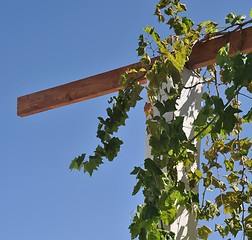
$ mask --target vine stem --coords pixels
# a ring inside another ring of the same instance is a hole
[[[234,27],[237,27],[232,31],[236,31],[240,29],[246,25],[252,23],[252,19],[249,20],[243,23],[232,25],[227,27],[222,30],[215,33],[211,33],[211,35],[210,33],[211,37],[223,36],[224,35],[229,34],[229,32],[226,32],[230,29]]]
[[[249,96],[245,94],[242,93],[238,93],[241,95],[252,100],[252,97]]]
[[[206,191],[207,189],[207,185],[204,189],[203,193],[202,194],[202,199],[201,208],[203,208],[205,200]]]
[[[220,96],[219,92],[219,88],[217,80],[217,73],[216,66],[214,70],[215,80],[215,85],[216,91],[218,98]]]
[[[245,218],[245,208],[244,201],[242,201],[242,219],[241,223],[242,221],[243,233],[243,240],[245,240],[246,235],[246,231]],[[242,158],[242,166],[243,164],[242,177],[241,175],[242,181],[243,181],[244,177],[246,168],[245,170],[245,167],[243,157]],[[246,193],[245,192],[245,189],[244,182],[243,182],[242,189],[242,194]]]
[[[242,209],[241,222],[243,230],[243,240],[247,239],[246,238],[246,233],[245,216],[245,205],[243,200],[242,203]],[[241,190],[243,196],[245,193],[245,183],[244,181],[246,168],[245,167],[244,158],[243,156],[241,157],[242,171],[241,180],[242,184],[242,188]],[[240,128],[238,127],[237,139],[238,145],[238,149],[239,151],[241,147],[240,144]],[[238,100],[239,95],[237,95],[236,99],[238,103],[239,98]],[[239,118],[239,115],[238,116]]]
[[[184,89],[191,89],[197,86],[197,85],[204,84],[207,82],[198,82],[193,85],[191,86],[183,86]]]

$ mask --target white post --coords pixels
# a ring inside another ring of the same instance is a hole
[[[187,89],[183,89],[181,96],[181,98],[177,100],[178,108],[174,115],[180,116],[184,116],[183,130],[188,137],[193,138],[193,132],[192,123],[196,118],[198,114],[201,107],[202,86],[199,84],[192,88]],[[197,239],[197,223],[193,215],[189,213],[186,209],[178,209],[178,217],[175,222],[171,225],[170,230],[176,233],[176,240],[193,240]],[[182,73],[182,78],[184,83],[186,83],[186,86],[193,86],[201,80],[193,73],[189,69],[185,69]],[[149,139],[147,135],[146,140],[146,158],[151,158],[151,150],[149,144]],[[181,166],[178,166],[178,177],[180,181],[183,177],[183,174]],[[172,119],[172,113],[165,116],[166,120],[168,121]],[[199,157],[196,162],[192,168],[192,169],[196,169],[199,161]],[[169,88],[169,86],[164,86],[164,88]],[[199,142],[197,146],[199,152]],[[155,115],[155,108],[154,113]]]

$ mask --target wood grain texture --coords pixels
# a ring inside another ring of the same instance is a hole
[[[139,62],[137,63],[128,65],[120,68],[96,75],[45,90],[22,96],[17,98],[17,114],[22,117],[27,116],[48,110],[74,103],[82,101],[100,96],[118,91],[121,87],[119,84],[119,80],[122,73],[129,69],[142,64]],[[230,42],[230,54],[232,54],[239,50],[245,53],[252,52],[252,26],[241,31],[231,32],[225,36],[219,37],[212,40],[197,43],[193,48],[192,53],[188,62],[188,66],[192,68],[200,68],[215,63],[216,56],[219,49],[229,40]],[[142,77],[143,78],[139,78],[139,83],[143,84],[146,83],[146,79]]]
[[[192,53],[189,60],[188,65],[193,68],[199,68],[210,65],[215,63],[216,59],[216,56],[220,48],[225,45],[229,40],[230,44],[230,53],[231,55],[238,51],[241,51],[246,54],[252,52],[252,26],[241,31],[239,31],[231,32],[225,36],[222,36],[208,41],[202,42],[198,42],[193,48]]]
[[[78,102],[86,100],[107,94],[115,92],[122,88],[119,84],[120,77],[123,73],[129,69],[139,65],[138,63],[123,67],[103,73],[82,79],[62,85],[44,90],[23,96],[17,98],[17,115],[22,117],[27,116],[48,110]],[[139,83],[142,84],[146,83],[146,78],[139,78]]]

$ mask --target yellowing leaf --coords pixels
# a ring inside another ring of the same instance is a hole
[[[202,227],[198,228],[198,236],[200,239],[207,240],[209,236],[212,232],[212,230],[206,226],[204,224]]]

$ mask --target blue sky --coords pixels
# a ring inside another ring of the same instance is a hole
[[[158,26],[156,19],[153,15],[155,1],[139,0],[118,1],[112,0],[105,1],[55,0],[0,0],[0,68],[1,84],[0,107],[1,111],[0,138],[0,239],[9,240],[69,240],[96,240],[100,239],[119,240],[129,240],[130,236],[128,229],[134,209],[141,203],[141,196],[132,197],[131,193],[135,182],[134,177],[129,175],[135,165],[139,165],[144,158],[145,144],[145,118],[143,112],[144,101],[131,113],[127,127],[121,129],[120,135],[125,143],[119,157],[112,163],[106,162],[92,178],[81,172],[69,172],[68,167],[71,159],[82,152],[92,153],[97,143],[96,136],[97,116],[104,116],[109,96],[101,97],[24,118],[16,117],[16,97],[62,84],[129,64],[138,61],[136,52],[138,37],[145,25]],[[250,0],[217,0],[207,1],[197,0],[191,1],[187,0],[188,14],[197,22],[209,19],[224,24],[224,16],[230,12],[248,15],[252,5]],[[169,31],[163,27],[159,30],[164,34]]]

